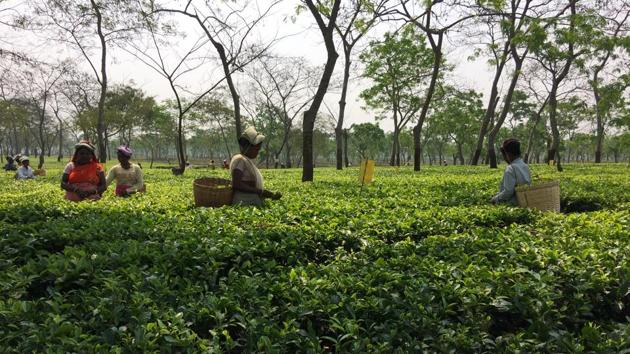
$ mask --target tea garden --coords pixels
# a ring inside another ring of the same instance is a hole
[[[301,170],[262,170],[269,188],[283,192],[283,198],[260,209],[234,207],[194,208],[191,181],[200,176],[228,176],[223,170],[192,170],[175,177],[168,170],[145,169],[148,194],[116,199],[110,189],[102,201],[78,203],[66,202],[58,185],[62,165],[48,166],[48,176],[32,181],[16,182],[8,172],[0,176],[0,352],[269,352],[273,353],[364,352],[400,353],[413,352],[467,353],[472,352],[630,352],[630,168],[626,165],[568,165],[562,174],[544,166],[532,166],[539,178],[560,179],[563,214],[487,204],[501,177],[500,171],[468,166],[426,167],[418,174],[407,168],[377,168],[375,182],[361,189],[357,181],[358,170],[316,169],[314,183],[300,183]]]

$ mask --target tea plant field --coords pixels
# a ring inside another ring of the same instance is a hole
[[[626,165],[568,165],[562,174],[544,166],[532,166],[540,178],[560,178],[564,213],[548,213],[487,204],[497,187],[503,170],[464,166],[426,167],[418,174],[407,168],[377,168],[375,183],[361,190],[357,182],[358,170],[316,169],[314,183],[300,183],[301,170],[263,170],[267,186],[284,194],[280,201],[271,201],[262,209],[231,207],[211,209],[193,207],[192,179],[203,176],[227,176],[226,171],[192,170],[175,177],[168,170],[144,169],[149,192],[124,199],[114,197],[111,187],[103,201],[76,203],[66,202],[58,185],[62,165],[51,164],[47,176],[34,181],[14,182],[10,173],[0,173],[0,352],[268,352],[272,353],[365,352],[397,353],[546,352],[587,352],[630,353],[630,168]]]

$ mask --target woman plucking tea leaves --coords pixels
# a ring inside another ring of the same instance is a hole
[[[127,146],[120,146],[117,150],[118,165],[114,166],[110,169],[106,178],[107,187],[116,179],[116,188],[115,192],[117,196],[126,197],[137,192],[145,192],[145,188],[142,169],[139,165],[129,162],[134,152]]]
[[[262,175],[256,166],[253,161],[258,155],[265,137],[264,135],[258,133],[253,127],[248,127],[242,134],[238,141],[240,147],[241,153],[234,156],[230,163],[230,171],[232,178],[232,187],[234,191],[232,205],[243,205],[262,206],[262,200],[265,198],[270,198],[275,200],[281,198],[281,194],[272,192],[264,189],[264,181]]]
[[[103,169],[101,165],[98,161],[94,152],[94,147],[87,141],[82,141],[75,145],[75,151],[71,161],[65,166],[60,187],[66,191],[65,198],[72,201],[81,201],[86,199],[93,200],[98,200],[106,189],[105,177]]]

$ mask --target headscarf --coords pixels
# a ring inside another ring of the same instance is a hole
[[[88,149],[91,152],[92,156],[92,162],[98,163],[98,160],[95,154],[95,149],[93,145],[87,140],[83,140],[81,141],[75,145],[75,151],[73,155],[71,160],[72,162],[76,162],[77,157],[77,153],[79,149],[84,148]]]
[[[255,128],[250,126],[246,129],[245,129],[241,135],[241,138],[245,139],[251,145],[257,145],[263,142],[265,138],[265,136],[257,132]]]
[[[122,145],[117,148],[117,152],[124,156],[128,157],[129,159],[133,154],[133,150],[127,146],[123,145]]]
[[[75,151],[71,160],[74,164],[74,168],[70,171],[68,182],[72,184],[87,183],[91,184],[95,186],[98,184],[99,180],[98,173],[103,170],[95,154],[95,148],[88,140],[84,140],[75,145]],[[91,152],[92,156],[91,162],[81,165],[76,164],[78,150],[84,148]]]

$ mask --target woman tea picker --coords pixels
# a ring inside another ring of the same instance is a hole
[[[137,192],[145,192],[145,187],[143,179],[143,172],[139,165],[130,163],[130,159],[133,153],[133,152],[128,146],[120,146],[117,150],[117,155],[119,164],[111,168],[108,173],[106,179],[106,185],[109,186],[112,181],[116,180],[116,188],[115,192],[117,196],[121,196],[125,197]]]
[[[281,194],[272,192],[264,189],[264,183],[263,178],[259,170],[254,163],[253,159],[257,157],[265,137],[257,132],[253,127],[248,127],[242,134],[238,141],[240,147],[241,153],[234,156],[230,163],[230,171],[232,178],[232,187],[234,191],[232,205],[245,205],[262,206],[262,199],[265,198],[277,199],[281,198]]]
[[[75,145],[75,151],[71,160],[66,166],[63,172],[61,186],[66,192],[65,198],[72,201],[81,201],[86,199],[93,200],[98,200],[106,189],[105,177],[102,166],[99,164],[94,151],[94,147],[87,141],[82,141]]]
[[[509,165],[505,169],[500,185],[500,190],[491,200],[492,204],[505,203],[513,205],[517,205],[517,201],[515,191],[516,186],[525,184],[530,185],[531,183],[531,177],[529,168],[521,158],[520,143],[518,140],[511,138],[504,141],[500,149],[504,158]]]

